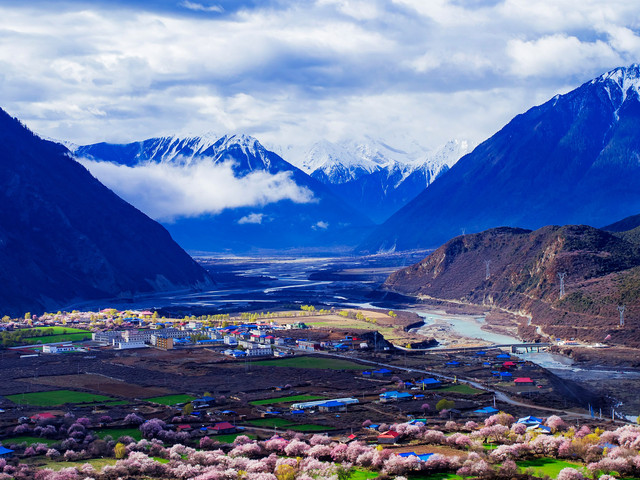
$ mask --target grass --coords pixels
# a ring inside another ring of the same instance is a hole
[[[58,406],[66,404],[89,403],[102,403],[114,400],[113,398],[107,396],[69,390],[55,390],[57,391],[40,392],[19,394],[6,396],[7,399],[17,404],[25,404],[35,406],[41,406],[45,407],[54,406]]]
[[[463,477],[459,476],[454,473],[433,473],[433,474],[418,476],[410,476],[409,478],[412,480],[463,480]]]
[[[274,360],[264,360],[254,362],[254,365],[300,368],[309,369],[349,370],[366,370],[367,367],[359,364],[340,359],[313,357],[304,356],[300,357],[296,357]]]
[[[34,457],[35,462],[37,462],[39,468],[49,468],[56,471],[63,469],[61,468],[76,467],[82,467],[85,463],[89,463],[99,472],[104,466],[111,465],[115,465],[117,460],[114,458],[98,458],[82,460],[76,462],[56,461],[50,460],[45,457]]]
[[[292,425],[292,422],[282,418],[274,417],[272,418],[264,418],[252,420],[247,421],[248,424],[259,427],[268,428],[274,428],[272,427],[283,428]]]
[[[141,431],[137,428],[103,428],[94,430],[94,432],[101,440],[106,436],[111,436],[114,440],[118,440],[121,436],[129,436],[133,438],[138,441],[142,439],[142,435]]]
[[[27,330],[34,331],[51,330],[53,333],[53,335],[65,334],[66,333],[87,333],[91,334],[91,332],[87,330],[69,327],[57,326],[53,326],[51,327],[37,327]]]
[[[307,401],[322,400],[326,398],[326,397],[314,395],[294,395],[290,396],[268,399],[260,400],[249,402],[252,405],[257,406],[274,404],[279,403],[283,403],[302,402]]]
[[[472,395],[483,393],[483,391],[470,386],[466,384],[454,384],[443,387],[436,389],[441,392],[450,392],[463,394]]]
[[[552,458],[538,458],[531,460],[516,462],[521,472],[523,473],[530,468],[534,471],[533,476],[540,477],[548,476],[551,478],[555,479],[563,468],[575,468],[579,470],[583,470],[584,466],[580,464]]]
[[[271,418],[264,418],[246,421],[246,423],[257,427],[266,428],[277,428],[302,432],[309,432],[333,430],[333,427],[311,424],[299,424],[293,423],[289,420],[276,417]]]
[[[379,476],[379,472],[375,472],[367,470],[355,468],[352,475],[349,480],[369,480],[375,478]]]
[[[29,436],[17,436],[19,437],[14,437],[2,440],[1,442],[4,446],[8,446],[12,444],[18,444],[26,442],[29,446],[36,443],[42,443],[50,446],[59,441],[55,440],[37,437]]]
[[[177,394],[173,395],[170,395],[148,398],[144,401],[166,405],[173,405],[190,402],[196,398],[195,396],[184,394]]]
[[[81,341],[91,339],[91,332],[87,332],[85,333],[74,333],[54,335],[49,336],[33,337],[28,337],[23,339],[22,342],[26,344],[42,344],[62,342],[68,342]]]
[[[209,438],[216,440],[222,443],[233,443],[233,442],[237,437],[241,435],[245,435],[252,439],[253,439],[257,438],[255,437],[257,436],[244,433],[236,433],[232,434],[216,435],[211,435]]]

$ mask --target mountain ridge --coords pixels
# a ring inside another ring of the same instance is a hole
[[[357,249],[361,253],[393,249],[433,248],[463,231],[476,232],[501,225],[535,229],[548,224],[587,224],[599,226],[640,211],[640,192],[636,187],[640,181],[640,132],[637,127],[640,123],[640,102],[636,80],[640,75],[640,67],[633,65],[614,70],[584,84],[567,94],[558,96],[515,117],[497,133],[463,157],[448,171],[372,233]],[[629,77],[633,82],[620,81],[620,77]]]

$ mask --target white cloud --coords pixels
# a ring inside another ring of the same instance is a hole
[[[507,49],[514,62],[512,66],[512,73],[518,76],[531,76],[552,77],[560,75],[569,75],[586,68],[591,68],[599,64],[608,62],[615,64],[623,61],[611,46],[604,42],[599,40],[592,42],[582,42],[576,36],[550,35],[531,41],[512,40],[509,44]]]
[[[264,216],[264,214],[260,213],[252,213],[243,217],[238,220],[238,224],[261,224]]]
[[[212,5],[208,6],[200,3],[194,2],[187,0],[183,0],[179,5],[188,9],[196,11],[209,12],[221,13],[225,10],[219,5]]]
[[[131,167],[105,162],[97,162],[85,159],[78,160],[97,178],[124,199],[151,217],[157,220],[171,221],[181,217],[197,216],[205,213],[216,214],[225,209],[231,208],[261,206],[287,199],[297,203],[308,203],[314,201],[313,193],[306,188],[298,186],[291,178],[288,172],[273,174],[263,171],[255,171],[239,178],[234,176],[231,162],[216,164],[206,161],[185,167],[168,164],[147,164]],[[259,213],[247,216],[247,223],[258,223],[263,218]]]
[[[312,226],[312,229],[317,230],[324,230],[328,229],[329,225],[329,223],[325,221],[319,221]]]

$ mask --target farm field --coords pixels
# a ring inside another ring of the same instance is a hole
[[[304,357],[298,357],[273,360],[263,360],[254,362],[255,365],[311,369],[348,370],[367,370],[366,366],[345,360],[340,359],[303,356]]]
[[[71,333],[55,335],[35,337],[28,337],[23,339],[23,343],[28,344],[42,344],[64,342],[70,342],[87,340],[91,340],[91,332],[84,333]]]
[[[112,395],[131,399],[136,398],[143,398],[168,394],[170,390],[159,387],[145,387],[135,384],[102,375],[89,374],[77,374],[65,375],[43,376],[35,378],[26,378],[22,380],[26,382],[69,389],[74,388],[78,388],[90,390],[107,395]]]
[[[193,396],[185,394],[175,394],[173,395],[167,395],[149,398],[144,399],[145,401],[165,405],[174,405],[183,403],[187,403],[197,398]]]
[[[469,395],[473,395],[483,393],[483,391],[470,386],[466,384],[459,383],[459,384],[450,385],[436,389],[434,390],[441,392],[451,392]]]
[[[95,429],[94,432],[98,437],[102,439],[106,436],[111,436],[114,440],[118,440],[121,436],[129,436],[133,438],[138,441],[142,439],[142,435],[141,431],[137,428],[102,428],[100,429]]]
[[[280,403],[285,403],[302,402],[318,400],[324,400],[326,397],[315,395],[293,395],[291,396],[274,398],[270,399],[258,400],[250,402],[250,404],[255,406],[268,405]]]
[[[256,427],[267,428],[277,428],[303,432],[312,432],[333,430],[334,428],[322,425],[308,424],[297,424],[289,420],[277,417],[272,418],[267,418],[251,420],[245,422]]]
[[[54,440],[45,438],[30,436],[19,436],[15,437],[4,439],[0,442],[5,446],[13,444],[28,443],[26,444],[31,445],[37,443],[41,443],[45,444],[49,446],[57,442],[57,440]]]
[[[548,477],[555,479],[563,468],[574,468],[580,470],[584,468],[584,465],[553,458],[538,458],[538,459],[516,462],[522,473],[529,469],[533,469],[533,475],[537,477]]]
[[[7,399],[17,404],[25,404],[35,406],[42,406],[46,407],[53,406],[58,406],[66,404],[89,403],[100,403],[115,400],[107,396],[69,390],[55,390],[55,391],[27,393],[6,396]]]

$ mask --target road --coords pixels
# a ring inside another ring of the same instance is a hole
[[[355,359],[349,356],[325,352],[314,352],[317,354],[339,358],[344,360],[355,361],[381,367],[414,373],[418,373],[438,378],[467,384],[475,388],[488,392],[493,393],[496,399],[500,401],[511,405],[539,410],[547,411],[553,414],[569,416],[573,418],[587,420],[593,420],[592,416],[588,413],[582,413],[550,407],[539,406],[514,399],[503,392],[489,387],[481,383],[463,378],[450,376],[422,369],[403,367],[359,358]],[[621,424],[629,424],[630,422],[617,419],[613,422]]]

